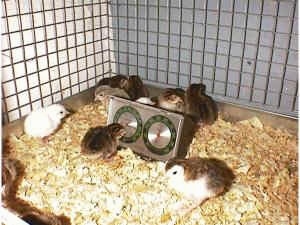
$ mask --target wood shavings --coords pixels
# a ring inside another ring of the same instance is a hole
[[[106,124],[106,113],[104,107],[99,104],[91,104],[83,107],[73,115],[66,119],[62,127],[50,139],[47,145],[24,135],[18,138],[14,136],[9,137],[14,150],[9,154],[20,160],[26,167],[26,173],[17,193],[19,197],[42,209],[58,214],[64,214],[70,217],[73,225],[132,224],[164,224],[173,225],[185,224],[190,225],[201,224],[205,225],[230,224],[254,225],[259,224],[297,224],[297,187],[298,183],[297,154],[297,138],[284,131],[263,126],[257,118],[233,124],[220,119],[211,126],[206,126],[198,131],[190,147],[189,156],[215,157],[226,161],[236,174],[236,180],[230,190],[223,195],[205,202],[202,206],[195,209],[188,216],[180,217],[176,211],[172,210],[178,201],[188,201],[169,189],[164,173],[164,162],[147,162],[141,159],[129,149],[121,150],[111,163],[88,159],[80,154],[80,143],[86,131],[91,127]]]
[[[255,128],[263,129],[263,125],[260,120],[256,117],[253,117],[253,118],[246,120],[240,121],[239,123],[246,125],[248,125],[249,127],[249,125]]]

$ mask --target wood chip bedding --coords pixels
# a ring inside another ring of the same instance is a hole
[[[236,177],[234,184],[228,192],[221,196],[207,201],[187,215],[179,216],[178,211],[174,211],[179,200],[189,205],[189,202],[170,189],[164,175],[164,162],[146,162],[129,149],[120,150],[112,162],[103,162],[99,160],[91,160],[80,154],[80,142],[88,127],[106,124],[106,112],[102,105],[94,103],[83,107],[65,121],[61,129],[54,134],[46,145],[25,135],[18,137],[10,135],[10,143],[12,150],[9,156],[20,160],[26,166],[26,174],[19,188],[17,195],[40,209],[57,214],[64,214],[70,218],[73,225],[96,225],[147,224],[151,225],[160,224],[212,225],[239,224],[247,225],[270,224],[279,224],[283,225],[296,224],[298,220],[297,207],[298,170],[297,165],[297,138],[285,131],[264,126],[257,118],[236,123],[232,123],[219,119],[211,126],[207,126],[197,131],[190,147],[189,156],[214,157],[224,160],[234,170]]]

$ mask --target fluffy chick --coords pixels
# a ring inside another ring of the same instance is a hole
[[[192,118],[192,119],[195,123],[212,124],[217,120],[218,116],[218,110],[216,102],[209,96],[204,93],[206,89],[205,85],[200,83],[201,84],[191,84],[187,89],[185,95],[185,113]]]
[[[235,177],[232,170],[228,167],[224,161],[214,158],[206,158],[195,157],[187,159],[171,159],[166,163],[165,167],[166,175],[168,179],[170,187],[181,193],[187,198],[194,201],[194,205],[189,211],[200,205],[204,201],[208,199],[219,195],[225,192],[231,185]]]
[[[179,88],[171,89],[173,88],[167,88],[166,90],[157,97],[157,106],[164,109],[171,111],[183,113],[185,108],[185,92],[183,89]]]
[[[1,195],[2,199],[2,205],[15,215],[17,215],[23,219],[26,222],[31,225],[70,225],[70,219],[63,215],[57,216],[51,213],[44,212],[33,206],[29,203],[21,199],[17,195],[17,191],[25,173],[25,168],[21,162],[15,159],[4,157],[2,160],[2,191]],[[9,216],[7,219],[10,220]]]
[[[16,195],[18,186],[22,179],[25,171],[25,169],[21,162],[15,159],[4,157],[2,159],[2,190],[1,197],[2,195],[2,200],[6,201],[7,199],[14,198]]]
[[[24,130],[27,135],[38,138],[44,138],[54,133],[61,123],[61,120],[69,113],[62,104],[54,104],[49,106],[32,111],[25,119],[24,124]]]
[[[81,149],[82,153],[92,158],[100,158],[106,160],[110,159],[110,158],[116,154],[118,145],[119,145],[119,139],[123,137],[126,133],[126,132],[123,126],[117,123],[113,123],[107,126],[101,126],[90,128],[87,132],[83,138],[81,142]]]
[[[106,110],[108,109],[109,101],[109,96],[115,96],[127,99],[130,99],[130,97],[124,89],[118,88],[111,88],[111,87],[107,85],[104,85],[97,87],[95,91],[95,96],[94,101],[99,101],[105,106]]]
[[[133,76],[135,75],[128,77],[128,85],[126,86],[125,87],[126,92],[130,95],[131,99],[132,100],[136,100],[142,97],[149,97],[149,92],[147,88],[143,83],[139,76]]]
[[[64,216],[58,216],[51,214],[41,213],[33,211],[31,212],[26,214],[22,216],[22,219],[26,222],[31,225],[65,225],[70,224],[70,223],[69,219]]]
[[[127,77],[123,75],[117,75],[112,77],[106,78],[104,78],[98,82],[98,83],[95,90],[95,97],[97,93],[97,89],[99,94],[99,87],[102,86],[108,86],[112,88],[116,88],[124,90],[127,94],[131,100],[135,100],[141,97],[147,97],[149,96],[149,92],[147,88],[143,83],[139,76],[131,76]],[[121,96],[120,96],[118,97],[123,97]]]
[[[101,79],[96,86],[97,87],[104,85],[110,86],[112,88],[117,88],[124,89],[126,85],[127,87],[128,85],[128,78],[126,76],[122,75],[117,75],[110,77]]]

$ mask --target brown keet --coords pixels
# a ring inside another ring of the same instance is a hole
[[[143,83],[139,76],[131,75],[133,76],[129,76],[128,80],[128,84],[129,85],[125,86],[126,93],[127,92],[131,98],[131,100],[136,100],[142,97],[149,97],[149,92],[147,88]]]
[[[33,206],[29,203],[17,197],[18,188],[22,180],[25,173],[25,168],[21,162],[16,159],[5,157],[2,160],[2,196],[2,205],[20,217],[26,222],[31,225],[70,225],[70,219],[63,215],[57,216],[54,214],[48,212],[44,212]]]
[[[126,76],[122,75],[118,75],[110,77],[101,79],[96,86],[97,87],[104,85],[110,86],[112,88],[119,88],[123,89],[124,87],[128,85],[128,78]]]
[[[106,85],[101,85],[103,86],[96,87],[94,95],[94,101],[100,101],[105,107],[107,109],[109,102],[109,96],[115,96],[127,99],[130,99],[130,97],[124,89],[118,88],[111,88],[110,86]]]
[[[15,197],[17,192],[17,189],[23,177],[25,169],[21,162],[15,159],[4,157],[2,159],[2,190],[1,197],[2,195],[2,200],[10,199]]]
[[[122,75],[117,75],[115,76],[101,79],[98,83],[95,88],[94,95],[94,101],[98,101],[102,102],[106,107],[108,103],[108,95],[111,95],[126,98],[130,98],[128,94],[125,89],[128,85],[128,79],[126,76]]]
[[[185,92],[183,89],[179,88],[167,88],[166,90],[157,97],[157,106],[164,109],[171,111],[183,113],[185,108]]]
[[[167,178],[170,186],[177,191],[183,194],[185,197],[194,201],[195,205],[192,209],[196,207],[209,198],[217,196],[223,193],[228,190],[232,183],[235,177],[233,171],[228,167],[224,161],[214,158],[206,158],[195,157],[187,159],[171,159],[166,163],[165,168]]]
[[[70,224],[70,222],[68,218],[64,216],[58,216],[51,214],[41,213],[36,211],[32,211],[27,213],[21,217],[24,221],[31,225],[65,225]]]
[[[141,97],[147,97],[149,96],[149,92],[147,88],[143,83],[139,76],[129,76],[129,77],[122,75],[117,75],[112,77],[106,78],[104,78],[98,82],[98,83],[95,90],[95,96],[99,94],[99,87],[103,86],[107,86],[111,88],[115,88],[124,90],[131,100],[135,100]],[[122,93],[119,97],[123,97],[124,93]]]
[[[185,96],[185,111],[186,115],[190,116],[191,118],[195,123],[212,124],[217,120],[218,114],[218,110],[216,102],[209,96],[204,93],[206,89],[205,85],[200,83],[201,84],[192,84],[187,88]]]
[[[119,145],[119,139],[123,137],[126,133],[126,132],[123,126],[117,123],[113,123],[107,126],[101,126],[90,128],[87,132],[83,138],[81,142],[81,152],[86,155],[93,158],[109,159],[116,154],[118,145]]]
[[[50,212],[43,211],[33,206],[29,203],[17,197],[16,198],[6,199],[5,200],[5,207],[7,208],[16,215],[17,215],[23,220],[29,224],[32,225],[71,225],[71,222],[69,218],[64,215],[56,215]]]

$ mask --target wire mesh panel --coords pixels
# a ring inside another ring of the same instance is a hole
[[[217,100],[255,107],[296,117],[298,112],[298,20],[297,1],[247,0],[125,0],[98,1],[94,0],[12,0],[2,2],[3,15],[2,20],[2,113],[4,122],[9,122],[24,116],[33,109],[59,101],[94,86],[97,80],[112,73],[129,75],[138,74],[148,83],[160,86],[174,86],[187,87],[190,83],[201,82],[207,84],[207,89]]]
[[[298,113],[298,20],[297,1],[247,0],[179,0],[110,0],[111,16],[110,31],[112,72],[118,74],[137,74],[143,78],[145,82],[164,87],[168,85],[174,86],[187,87],[190,83],[199,82],[206,84],[208,92],[214,96],[217,100],[236,103],[296,117]]]
[[[62,0],[11,0],[2,2],[2,96],[2,113],[4,122],[9,122],[24,116],[33,109],[59,101],[94,86],[97,80],[110,72],[108,29],[108,1]]]

